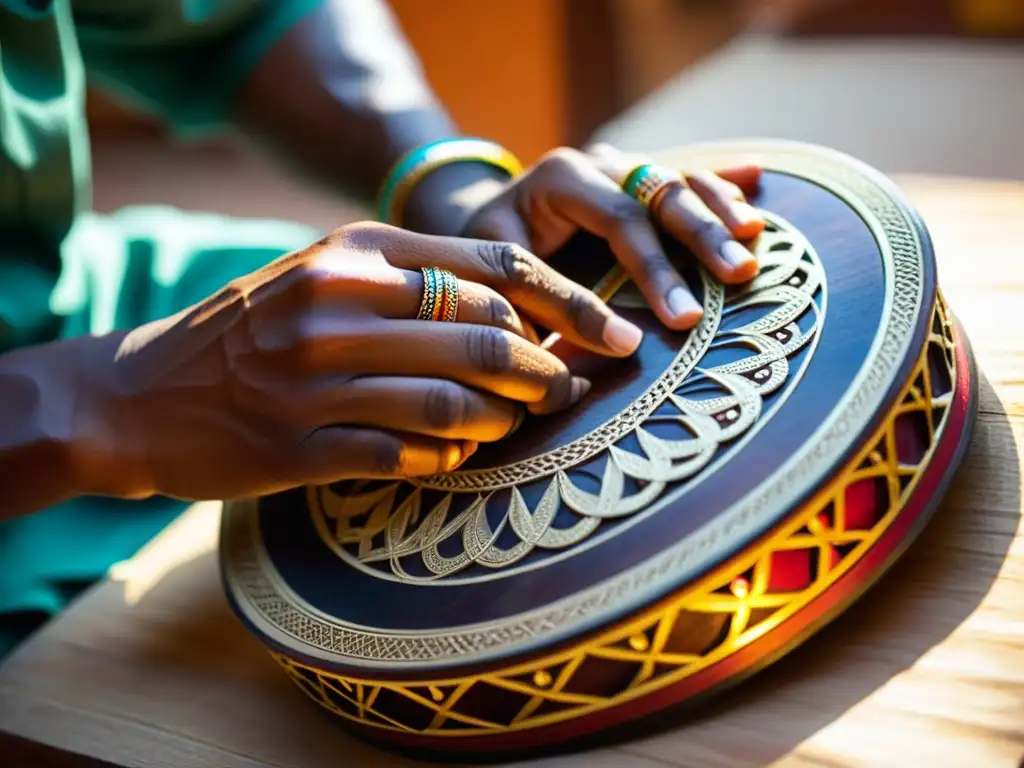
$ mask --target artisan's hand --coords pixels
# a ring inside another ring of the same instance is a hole
[[[525,409],[541,414],[571,406],[586,393],[590,382],[573,376],[559,359],[540,347],[515,308],[562,334],[604,354],[626,355],[639,344],[639,333],[595,297],[520,248],[499,243],[422,235],[382,225],[364,224],[343,228],[311,247],[282,258],[176,316],[129,332],[108,353],[107,373],[82,399],[92,399],[86,444],[109,452],[120,473],[113,488],[94,488],[94,492],[134,495],[157,493],[182,498],[236,498],[343,479],[416,476],[454,469],[483,441],[498,440],[517,427]],[[423,290],[422,266],[449,269],[460,279],[460,300],[456,322],[417,321]]]
[[[622,179],[645,159],[628,156],[602,144],[586,154],[569,148],[553,151],[517,179],[500,187],[491,184],[489,198],[480,202],[463,231],[466,236],[516,242],[544,259],[559,248],[580,228],[604,238],[660,319],[670,328],[681,330],[695,326],[703,312],[688,287],[666,256],[658,237],[658,229],[680,240],[724,283],[743,283],[756,275],[757,261],[740,241],[756,236],[765,225],[743,195],[757,187],[761,170],[753,166],[688,174],[684,186],[663,193],[651,211],[621,190]]]

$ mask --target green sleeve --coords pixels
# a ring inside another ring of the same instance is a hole
[[[258,62],[284,34],[325,0],[72,0],[75,25],[87,76],[96,86],[161,119],[178,133],[189,135],[211,131],[224,126],[234,95]]]

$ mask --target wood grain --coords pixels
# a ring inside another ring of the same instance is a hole
[[[899,179],[924,215],[936,242],[942,287],[972,340],[983,381],[979,421],[967,463],[933,523],[895,569],[859,603],[794,654],[721,699],[689,724],[611,749],[535,763],[546,768],[814,766],[899,766],[1019,768],[1024,760],[1024,530],[1021,523],[1021,448],[1024,437],[1024,339],[1018,319],[1024,298],[1024,242],[1016,230],[1024,216],[1024,184],[933,178]],[[115,765],[136,768],[323,768],[339,766],[391,767],[421,765],[373,750],[344,735],[305,701],[228,612],[219,584],[214,549],[220,507],[201,504],[12,656],[0,671],[0,763],[35,767]]]

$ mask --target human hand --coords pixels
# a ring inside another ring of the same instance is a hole
[[[649,209],[622,190],[621,184],[630,171],[649,159],[622,153],[607,145],[597,145],[586,153],[565,148],[552,151],[519,177],[499,187],[477,206],[463,231],[465,236],[515,242],[544,259],[559,249],[577,230],[584,229],[607,240],[612,251],[661,321],[669,328],[681,331],[695,326],[702,315],[702,308],[665,253],[658,236],[659,229],[684,243],[721,282],[732,284],[745,282],[757,275],[757,263],[750,251],[739,242],[757,236],[765,224],[744,196],[757,187],[761,169],[751,164],[717,171],[688,172],[683,182],[659,195]]]
[[[482,441],[500,440],[518,426],[526,410],[543,415],[576,403],[589,390],[589,381],[573,376],[562,361],[538,345],[525,316],[579,344],[607,355],[628,356],[640,342],[640,333],[597,298],[522,249],[503,243],[422,235],[384,225],[362,224],[340,229],[307,249],[285,256],[179,314],[126,333],[108,353],[108,368],[87,393],[90,435],[81,443],[105,451],[117,473],[99,473],[95,492],[134,496],[159,494],[188,499],[229,498],[262,495],[306,484],[322,484],[345,479],[419,476],[456,469]],[[448,269],[460,279],[456,322],[417,321],[423,293],[422,266]]]

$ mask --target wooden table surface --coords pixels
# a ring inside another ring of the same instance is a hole
[[[716,702],[697,719],[670,731],[596,752],[531,763],[540,766],[620,767],[861,766],[1020,768],[1024,763],[1024,529],[1021,522],[1021,443],[1024,436],[1024,242],[1024,184],[936,178],[900,178],[900,182],[924,216],[936,241],[943,290],[971,337],[983,378],[979,419],[970,455],[946,502],[919,541],[874,591],[795,653]],[[200,505],[23,647],[0,670],[0,766],[95,765],[94,759],[132,768],[323,768],[423,765],[370,749],[344,735],[306,701],[229,613],[218,580],[215,552],[219,505]]]

